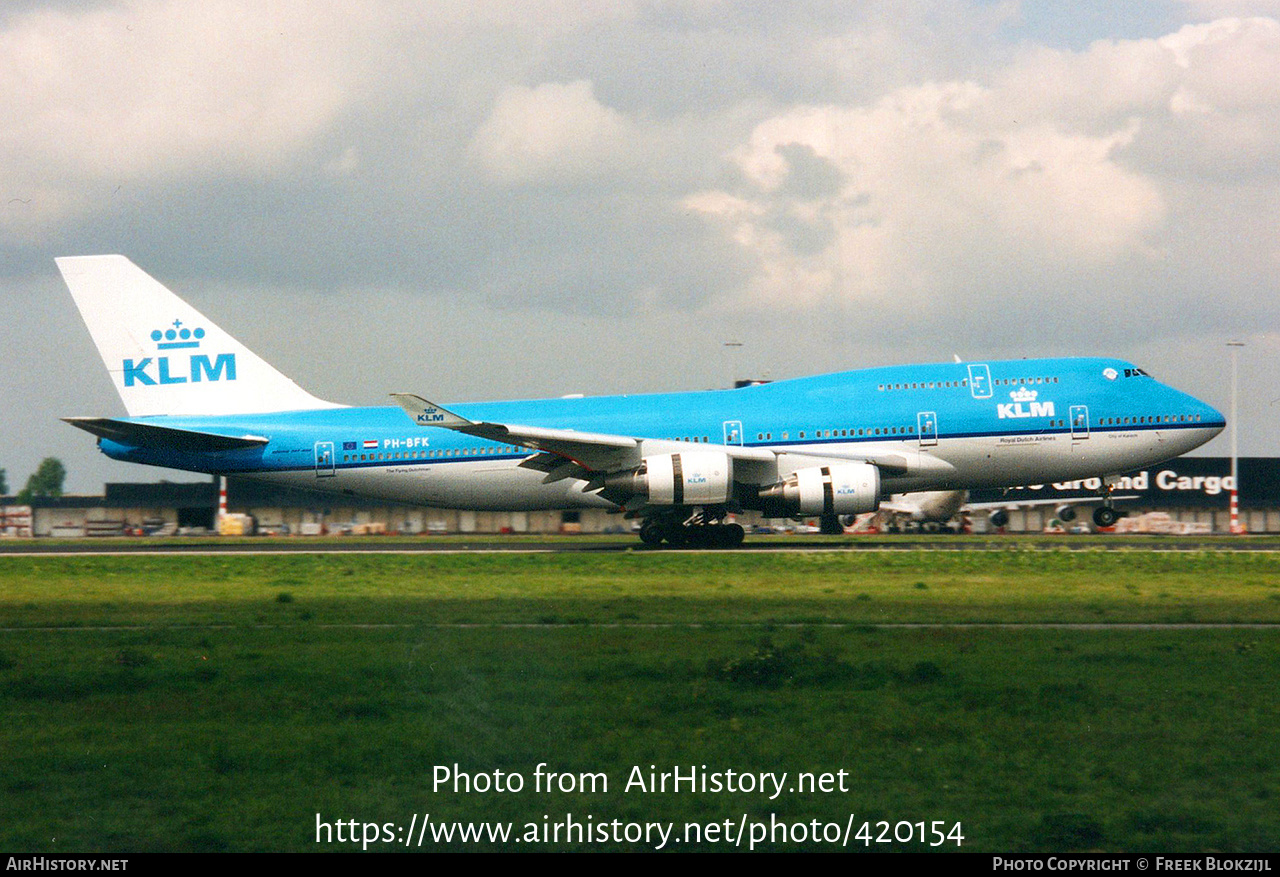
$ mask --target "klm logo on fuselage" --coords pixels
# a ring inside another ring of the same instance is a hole
[[[1010,393],[1010,397],[1013,401],[1009,403],[997,403],[997,411],[999,419],[1016,418],[1051,417],[1056,415],[1053,401],[1037,402],[1038,392],[1022,388]]]
[[[123,383],[125,387],[228,381],[237,380],[235,353],[218,354],[212,358],[208,355],[192,353],[184,359],[180,356],[163,355],[138,359],[124,358],[122,362]],[[175,320],[169,329],[151,331],[150,336],[160,350],[199,348],[205,333],[204,328],[184,328],[181,320]]]

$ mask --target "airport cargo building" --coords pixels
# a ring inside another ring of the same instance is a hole
[[[433,509],[320,492],[283,488],[243,478],[227,478],[227,512],[250,517],[256,533],[282,535],[356,534],[551,533],[629,533],[634,522],[604,511],[484,512]],[[28,505],[18,505],[13,497],[0,497],[0,534],[11,536],[58,537],[154,535],[213,532],[216,526],[219,498],[216,484],[205,481],[190,483],[109,483],[101,496],[67,496],[35,499]],[[1112,492],[1118,497],[1131,497],[1115,504],[1132,518],[1155,513],[1215,534],[1230,532],[1231,460],[1224,457],[1187,457],[1126,474]],[[1017,507],[1020,500],[1097,500],[1101,483],[1091,479],[993,491],[973,491],[972,502],[1008,502],[1006,532],[1040,532],[1058,523],[1058,510],[1053,502]],[[1239,458],[1239,520],[1250,533],[1280,533],[1280,458],[1248,458]],[[743,525],[789,525],[788,521],[761,521],[753,516],[739,516]],[[985,515],[973,515],[973,529],[984,530]],[[1076,520],[1086,522],[1090,516],[1083,511]],[[1098,504],[1084,502],[1081,510]]]
[[[1112,490],[1114,497],[1133,497],[1116,502],[1116,508],[1133,517],[1154,513],[1168,514],[1170,521],[1203,525],[1210,533],[1230,533],[1231,461],[1230,457],[1183,457],[1155,466],[1125,474]],[[1240,457],[1237,463],[1240,484],[1238,498],[1240,524],[1250,533],[1280,533],[1280,458]],[[1059,499],[1097,498],[1100,484],[1097,478],[997,491],[973,491],[970,500],[977,502]],[[1057,510],[1051,502],[1039,506],[1008,509],[1009,522],[1005,530],[1012,532],[1039,532],[1051,525]]]

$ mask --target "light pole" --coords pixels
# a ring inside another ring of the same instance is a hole
[[[729,375],[728,389],[734,389],[736,384],[736,352],[744,346],[742,342],[734,340],[724,341],[722,347],[726,352],[727,368]]]
[[[1232,535],[1241,535],[1244,531],[1239,522],[1238,509],[1238,419],[1237,415],[1238,375],[1238,350],[1246,345],[1242,342],[1232,341],[1227,343],[1231,353],[1232,367],[1231,398],[1231,476],[1232,482],[1230,494],[1230,531]]]

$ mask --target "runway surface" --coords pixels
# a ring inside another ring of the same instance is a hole
[[[271,630],[287,628],[383,630],[406,629],[573,629],[602,628],[606,629],[751,628],[763,627],[785,629],[831,628],[835,629],[858,628],[921,630],[942,629],[1043,630],[1103,630],[1112,631],[1246,629],[1273,630],[1280,625],[1262,622],[1119,622],[1115,623],[1093,622],[813,622],[742,621],[738,622],[652,622],[618,621],[584,622],[460,622],[299,624],[232,624],[222,623],[165,625],[166,630],[197,629],[258,629]],[[58,626],[0,627],[0,632],[101,631],[154,630],[155,625],[68,625]]]
[[[374,540],[310,539],[305,537],[223,541],[215,537],[193,537],[190,541],[154,543],[145,539],[77,540],[0,540],[0,556],[212,555],[223,554],[269,555],[371,553],[394,554],[485,553],[643,553],[673,551],[706,553],[726,551],[756,553],[780,552],[1013,551],[1048,551],[1253,552],[1280,553],[1280,540],[1266,537],[1129,537],[1087,536],[1048,540],[1036,536],[925,538],[906,536],[862,536],[839,539],[784,536],[750,537],[741,547],[729,549],[647,547],[632,536],[619,536],[614,539],[549,538],[534,540],[491,536],[466,539],[431,537],[389,537]]]

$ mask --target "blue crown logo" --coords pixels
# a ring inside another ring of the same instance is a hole
[[[196,348],[200,347],[200,341],[205,335],[205,328],[185,328],[180,320],[175,319],[171,328],[163,330],[155,329],[150,334],[151,339],[157,343],[157,347],[162,350],[189,348]]]

